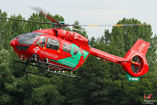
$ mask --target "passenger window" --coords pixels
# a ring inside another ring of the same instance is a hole
[[[59,48],[59,41],[52,39],[48,38],[47,42],[47,46],[46,47],[51,49],[58,50]]]
[[[64,44],[63,47],[63,51],[69,53],[70,53],[71,49],[71,46],[66,44]]]
[[[73,55],[74,54],[75,56],[78,52],[80,50],[76,47],[74,47]]]
[[[45,43],[46,39],[45,37],[40,37],[36,43],[35,46],[44,47],[45,47]]]

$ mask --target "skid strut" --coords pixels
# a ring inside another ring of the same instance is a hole
[[[65,67],[50,63],[49,62],[48,58],[46,58],[46,62],[42,61],[39,60],[39,56],[36,54],[35,54],[30,57],[32,58],[27,58],[29,59],[25,62],[17,61],[14,62],[20,63],[26,65],[21,69],[22,68],[18,68],[19,70],[25,72],[33,74],[42,76],[47,77],[55,77],[53,76],[49,76],[49,73],[56,74],[56,75],[60,75],[73,78],[81,78],[77,76],[72,76],[71,71],[73,70]],[[29,65],[32,66],[44,69],[47,73],[45,74],[37,73],[26,70]],[[51,66],[64,69],[68,71],[69,73],[69,75],[53,71],[50,70],[54,70],[49,67]]]

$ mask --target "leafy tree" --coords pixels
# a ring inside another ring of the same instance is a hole
[[[105,40],[106,44],[108,41],[110,44],[110,45],[114,46],[119,49],[127,52],[132,46],[136,41],[138,38],[142,39],[151,43],[151,45],[146,56],[150,67],[150,72],[151,70],[152,68],[156,70],[156,61],[154,57],[152,56],[156,56],[156,49],[155,45],[156,41],[156,36],[154,37],[153,38],[152,33],[151,26],[144,23],[145,24],[141,26],[131,27],[133,26],[125,27],[113,27],[112,31],[110,34],[106,29],[104,36],[106,39]],[[131,103],[130,104],[130,105],[139,104],[143,105],[143,96],[144,92],[152,93],[152,90],[154,90],[155,85],[152,83],[157,82],[153,75],[150,75],[153,73],[149,72],[151,73],[148,73],[141,77],[141,81],[140,79],[139,83],[135,82],[129,82],[126,80],[120,80],[120,78],[115,79],[114,83],[113,84],[114,88],[112,93],[110,94],[114,94],[112,103],[115,104],[121,104],[123,105]],[[125,18],[121,20],[116,24],[141,24],[141,22],[135,19],[127,19]],[[115,70],[117,68],[116,66]],[[111,35],[110,37],[108,36]],[[122,97],[119,97],[120,96]]]
[[[85,29],[84,29],[80,26],[76,26],[80,24],[78,23],[80,22],[76,21],[75,20],[74,25],[77,25],[73,27],[75,32],[76,32],[87,38],[88,38],[88,35],[86,33]]]
[[[11,58],[10,60],[11,56],[10,54],[6,49],[2,48],[0,50],[0,56],[1,54],[0,59],[0,63],[1,61],[0,66],[0,71],[1,69],[0,76],[0,81],[1,79],[0,84],[0,88],[1,86],[0,91],[0,104],[2,105],[6,104],[11,105],[12,99],[13,101],[12,96],[9,92],[9,91],[12,87],[12,85],[11,85],[16,79],[13,75],[13,71],[9,68],[11,68],[11,60],[10,62]]]
[[[111,94],[110,94],[113,90],[113,77],[111,74],[111,72],[119,72],[117,76],[118,77],[120,76],[120,72],[123,72],[122,70],[111,70],[110,72],[110,68],[114,66],[112,64],[110,67],[109,63],[105,63],[100,60],[99,60],[92,56],[89,56],[89,57],[85,63],[77,72],[78,75],[81,76],[81,79],[74,80],[71,82],[69,82],[73,84],[71,84],[66,85],[65,90],[66,91],[74,93],[73,95],[66,94],[66,97],[71,97],[66,100],[70,99],[68,104],[75,104],[80,105],[78,104],[85,105],[90,105],[97,104],[97,105],[106,103],[110,103],[111,99],[112,101]],[[122,52],[120,51],[115,49],[114,47],[105,45],[103,44],[95,44],[94,48],[95,47],[104,51],[109,52],[113,49],[116,50],[116,55],[119,55],[124,52]],[[121,73],[123,74],[125,73]],[[67,84],[67,82],[65,83]],[[67,89],[69,90],[66,90]],[[73,90],[70,90],[71,89]]]
[[[16,67],[23,65],[14,64],[14,60],[18,58],[11,48],[9,44],[11,39],[23,33],[30,32],[37,30],[41,28],[52,28],[52,26],[43,24],[33,23],[29,23],[20,21],[0,19],[0,42],[1,40],[0,49],[0,85],[0,104],[3,105],[20,105],[18,104],[31,105],[37,104],[44,105],[100,105],[105,104],[112,105],[114,104],[129,105],[143,104],[143,93],[152,93],[153,95],[157,94],[157,65],[156,67],[157,59],[156,61],[157,51],[157,37],[155,34],[153,37],[151,26],[145,23],[141,26],[131,27],[133,26],[123,27],[113,27],[112,32],[109,32],[109,30],[105,30],[103,36],[97,39],[96,40],[93,36],[90,40],[91,46],[111,54],[123,57],[127,51],[131,48],[138,38],[145,40],[151,43],[150,47],[146,56],[150,69],[148,73],[141,77],[141,80],[138,82],[130,82],[126,80],[125,73],[120,66],[112,63],[106,62],[101,62],[104,60],[99,60],[92,56],[89,57],[83,66],[76,71],[76,75],[81,76],[80,79],[67,78],[58,76],[53,78],[47,78],[34,75],[30,74],[26,74],[18,71]],[[51,22],[40,14],[34,13],[29,17],[29,21],[30,20],[45,22]],[[141,22],[136,19],[127,19],[125,18],[121,20],[116,24],[141,24]],[[74,30],[87,38],[86,30],[79,26],[75,26],[73,27],[79,30]],[[58,21],[64,21],[63,16],[55,15],[52,17]],[[14,15],[10,18],[25,19],[20,15],[16,16]],[[0,16],[7,17],[7,13],[0,11]],[[37,68],[29,67],[30,70],[37,71]],[[79,25],[78,20],[73,24]]]
[[[105,37],[110,41],[112,46],[114,46],[119,49],[123,50],[127,52],[137,40],[138,39],[142,39],[146,41],[150,42],[150,40],[152,36],[152,31],[151,26],[146,24],[147,23],[143,23],[143,25],[141,26],[130,26],[116,27],[118,26],[113,27],[110,37],[108,36],[109,34],[105,34]],[[141,22],[133,18],[134,19],[128,19],[124,18],[117,23],[118,24],[142,24]],[[107,31],[105,32],[107,33]]]

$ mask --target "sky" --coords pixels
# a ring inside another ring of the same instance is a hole
[[[27,19],[31,14],[37,12],[30,8],[31,7],[38,7],[42,8],[47,12],[52,14],[53,15],[57,14],[63,16],[66,24],[73,24],[76,20],[79,21],[79,24],[88,25],[113,25],[124,18],[131,19],[129,18],[134,18],[142,22],[142,23],[146,22],[146,23],[151,25],[153,34],[157,34],[157,0],[0,0],[0,8],[3,12],[5,11],[8,15],[8,17],[15,14],[16,16],[20,14]],[[100,37],[104,34],[104,30],[108,28],[111,32],[112,27],[110,26],[106,26],[108,27],[82,27],[85,28],[90,39],[93,35],[96,38]]]

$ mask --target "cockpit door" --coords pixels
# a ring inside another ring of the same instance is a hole
[[[33,51],[34,53],[39,55],[40,57],[40,59],[44,59],[44,55],[43,57],[44,53],[46,40],[46,37],[43,36],[39,37],[39,38],[36,42],[34,46]]]

